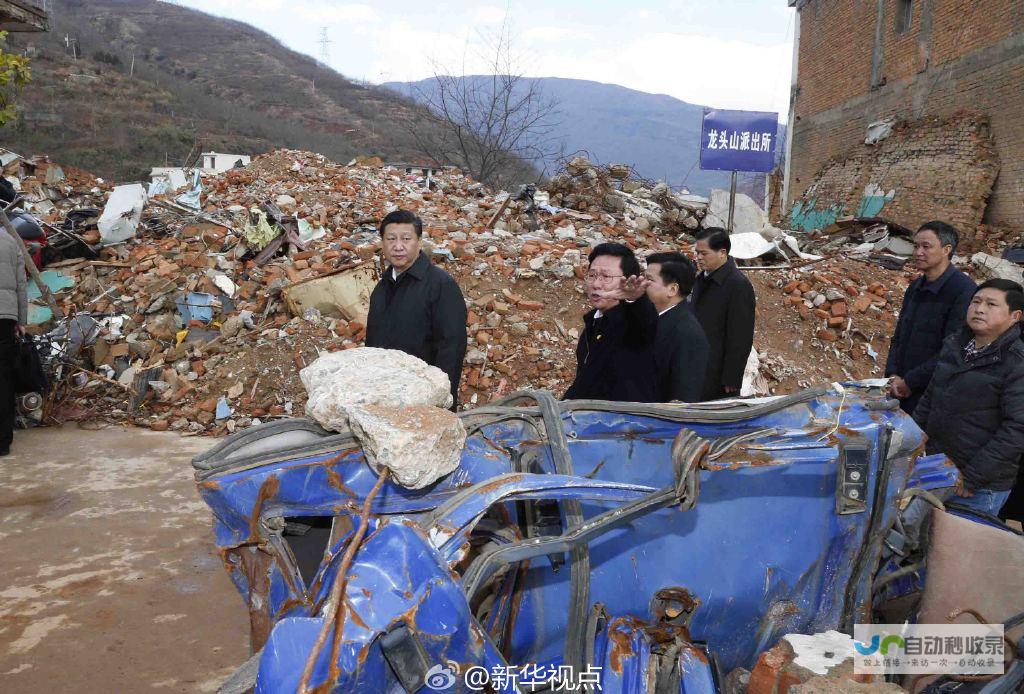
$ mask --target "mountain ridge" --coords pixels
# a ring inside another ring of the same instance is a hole
[[[616,84],[561,77],[529,77],[522,80],[537,82],[544,93],[560,102],[561,120],[559,136],[564,143],[562,157],[577,151],[585,152],[598,163],[629,163],[641,177],[663,180],[674,188],[685,187],[694,192],[706,195],[713,188],[729,189],[731,173],[718,171],[703,171],[699,167],[700,132],[704,106],[683,101],[667,94],[644,92]],[[429,90],[434,77],[412,82],[387,82],[380,85],[409,98],[417,98],[417,90]],[[738,188],[760,201],[764,195],[764,175],[740,173]],[[784,142],[785,125],[780,123],[777,142]],[[462,79],[486,79],[485,75],[470,75]],[[557,162],[547,160],[548,174]]]
[[[17,97],[20,117],[0,132],[5,147],[28,154],[47,153],[59,161],[122,180],[146,178],[150,167],[165,164],[180,165],[195,145],[251,155],[282,147],[315,151],[342,162],[360,154],[408,160],[418,157],[411,137],[398,126],[396,116],[411,118],[422,112],[418,106],[387,91],[348,78],[308,56],[289,49],[272,36],[249,25],[158,0],[56,0],[52,3],[51,32],[9,36],[11,49],[28,51],[35,79]]]

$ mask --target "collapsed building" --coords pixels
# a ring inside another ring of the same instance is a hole
[[[575,159],[542,190],[491,191],[456,170],[439,171],[428,177],[366,157],[343,165],[308,152],[282,150],[258,157],[248,166],[202,178],[201,189],[173,190],[136,184],[116,185],[42,158],[2,154],[4,175],[16,184],[28,210],[49,233],[42,276],[56,297],[58,315],[33,289],[29,326],[56,378],[42,415],[45,421],[105,419],[185,432],[220,435],[276,418],[301,415],[307,399],[298,372],[323,353],[362,345],[368,295],[382,268],[376,223],[396,206],[413,210],[425,220],[425,250],[457,280],[467,300],[469,342],[459,402],[479,406],[526,386],[563,393],[575,374],[574,349],[586,304],[582,280],[590,248],[604,241],[622,241],[641,254],[671,249],[693,254],[693,235],[699,228],[722,224],[728,197],[717,190],[710,199],[671,190],[662,183],[638,180],[627,168]],[[748,231],[733,236],[748,241],[747,268],[761,299],[750,393],[793,392],[810,384],[878,375],[908,273],[830,253],[805,259],[752,201],[741,196],[736,215]]]
[[[798,9],[790,116],[791,129],[783,196],[784,213],[794,229],[824,228],[844,216],[885,218],[912,229],[931,219],[951,220],[968,238],[1015,240],[1024,228],[1024,29],[1024,17],[1019,0],[967,3],[956,0],[835,0],[789,0],[789,5]]]

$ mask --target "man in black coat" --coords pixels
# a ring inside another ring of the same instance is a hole
[[[380,225],[383,255],[388,264],[383,276],[371,293],[365,346],[401,350],[439,368],[449,376],[453,400],[452,410],[457,407],[459,383],[467,345],[467,309],[460,288],[450,275],[432,263],[421,250],[422,222],[414,213],[403,210],[396,210],[385,216]]]
[[[705,401],[739,395],[744,371],[753,344],[756,304],[754,289],[729,255],[731,244],[728,232],[722,228],[711,227],[697,234],[696,252],[703,271],[698,275],[690,300],[694,312],[704,331],[709,347],[707,371],[701,399]]]
[[[961,475],[953,500],[995,516],[1007,499],[1016,481],[1024,446],[1024,349],[1019,322],[1024,311],[1024,293],[1018,283],[996,278],[983,283],[973,295],[967,312],[967,327],[945,340],[928,387],[913,413],[915,420],[928,436],[928,453],[943,453],[955,463]]]
[[[699,402],[704,387],[708,352],[708,342],[700,325],[686,301],[695,282],[696,272],[693,262],[678,252],[664,252],[648,255],[645,276],[651,282],[646,292],[659,314],[657,335],[654,349],[659,389],[658,402]]]
[[[975,282],[950,264],[960,236],[954,227],[940,221],[932,221],[921,226],[914,236],[913,265],[924,273],[911,282],[905,294],[898,321],[890,346],[885,373],[891,379],[890,392],[899,399],[903,410],[911,415],[929,383],[945,338],[963,329],[968,304],[975,290]]]
[[[632,250],[620,243],[603,243],[595,247],[589,256],[590,266],[586,276],[587,295],[593,308],[584,318],[584,329],[577,346],[577,369],[574,381],[565,394],[564,399],[592,399],[635,402],[655,402],[657,398],[656,372],[653,357],[653,346],[657,330],[658,313],[645,292],[650,282],[643,276],[638,262]]]

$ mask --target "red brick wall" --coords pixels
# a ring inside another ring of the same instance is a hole
[[[888,181],[883,194],[896,193],[880,215],[915,230],[924,220],[941,219],[963,230],[974,229],[981,223],[985,205],[998,171],[998,165],[987,119],[979,114],[966,113],[948,119],[929,117],[896,127],[890,136],[876,145],[857,145],[844,158],[833,160],[822,168],[803,198],[806,207],[817,201],[816,209],[828,207],[823,201],[839,206],[845,215],[855,214],[869,185],[878,180]]]
[[[794,113],[790,200],[799,198],[829,159],[847,154],[863,141],[868,123],[891,116],[910,122],[925,116],[948,117],[969,108],[988,116],[1001,168],[986,213],[985,222],[1024,228],[1024,0],[914,0],[911,28],[901,34],[895,33],[897,0],[883,0],[881,84],[872,88],[872,59],[875,41],[876,0],[809,0],[800,11],[800,42],[798,60],[798,81]],[[893,187],[891,181],[872,181],[883,188]],[[930,11],[930,30],[924,17]]]

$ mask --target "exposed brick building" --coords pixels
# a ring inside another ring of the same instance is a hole
[[[916,187],[917,202],[903,205],[904,214],[944,216],[943,211],[960,192],[948,174],[951,160],[955,170],[962,155],[963,169],[979,166],[999,172],[983,215],[985,223],[1024,228],[1024,0],[788,0],[798,12],[790,125],[792,133],[784,192],[785,210],[791,210],[825,166],[872,152],[864,142],[869,124],[889,118],[905,125],[901,136],[916,143],[913,166],[893,167],[876,165],[859,180],[877,192],[895,189],[898,202],[902,187]],[[973,116],[967,121],[982,123],[978,130],[928,142],[923,150],[910,132],[919,123],[943,135],[933,125],[943,121],[956,122],[967,111]],[[930,184],[927,169],[931,159],[947,169],[937,185]],[[915,182],[906,178],[908,169],[920,169],[922,178]],[[993,149],[998,162],[981,161]],[[933,190],[934,204],[920,203]],[[926,220],[905,218],[899,221],[912,224]],[[818,207],[835,201],[819,200]],[[844,213],[854,214],[847,204]]]

